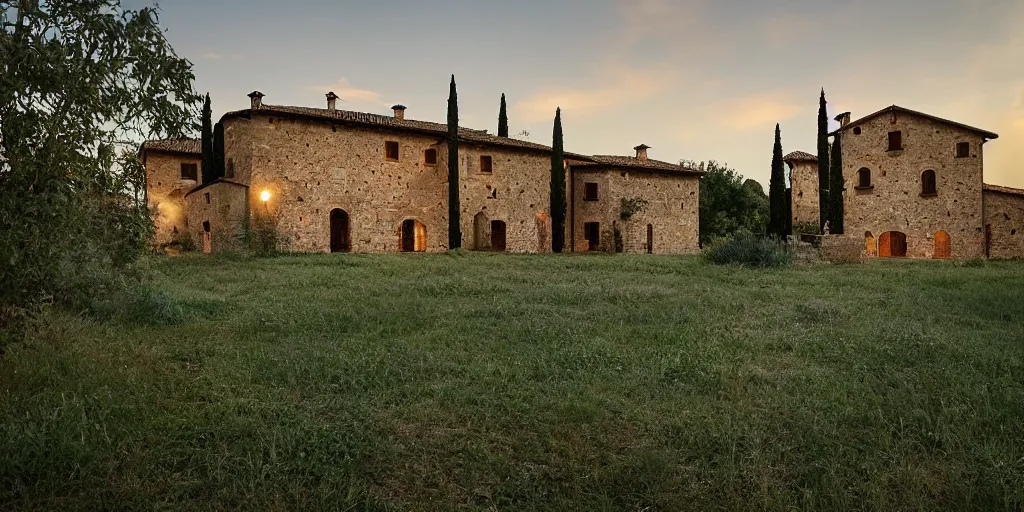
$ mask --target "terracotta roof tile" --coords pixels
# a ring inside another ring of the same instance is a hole
[[[994,139],[998,138],[998,134],[985,130],[960,123],[928,114],[912,110],[895,105],[892,105],[881,110],[849,123],[845,126],[831,133],[831,135],[844,131],[875,117],[888,113],[904,113],[926,118],[939,123],[954,126],[964,130],[977,133],[988,139]]]
[[[697,176],[703,175],[704,172],[694,169],[684,167],[680,165],[652,159],[642,160],[634,157],[610,155],[596,155],[585,157],[575,162],[576,167],[607,167],[626,168],[657,171],[664,171]]]
[[[143,151],[160,151],[174,153],[180,153],[202,155],[201,141],[199,139],[183,138],[172,139],[152,140],[144,142],[141,149]]]
[[[983,184],[983,190],[988,191],[1016,195],[1024,196],[1024,189],[1020,189],[1000,186],[987,184]]]
[[[795,162],[808,161],[817,162],[818,160],[817,156],[801,151],[795,151],[786,155],[783,159],[784,162]]]

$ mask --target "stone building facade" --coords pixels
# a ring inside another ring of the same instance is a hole
[[[196,245],[215,251],[236,249],[243,233],[252,233],[255,226],[272,226],[283,250],[302,252],[436,252],[448,250],[448,157],[447,125],[406,119],[404,106],[395,105],[392,117],[336,109],[337,96],[328,93],[327,109],[263,104],[261,93],[252,93],[252,108],[224,115],[225,177],[188,193],[185,223]],[[551,251],[550,190],[551,147],[494,135],[482,130],[459,129],[460,206],[463,247],[472,250],[536,253]],[[615,174],[608,198],[641,195],[651,206],[635,218],[655,227],[655,253],[697,252],[697,185],[701,172],[647,159],[638,157],[594,157],[570,155],[568,190],[575,190],[574,171]],[[608,227],[617,222],[618,209],[586,213]],[[647,239],[628,228],[626,249],[640,251]]]
[[[141,150],[141,159],[146,169],[147,181],[147,202],[153,214],[156,228],[153,243],[158,246],[164,246],[188,236],[187,211],[185,195],[199,184],[201,177],[201,142],[197,139],[169,139],[144,142]]]
[[[568,191],[569,215],[567,221],[566,245],[576,252],[594,251],[663,254],[681,254],[694,253],[699,250],[699,179],[703,172],[647,158],[647,146],[636,147],[637,157],[594,156],[586,160],[569,160],[570,187]]]
[[[983,195],[985,218],[985,230],[989,257],[1005,259],[1010,258],[1024,258],[1024,189],[1013,188],[990,185],[984,185]]]
[[[1015,239],[1013,223],[1024,217],[1018,210],[1022,198],[1010,189],[984,185],[984,143],[999,137],[995,133],[897,106],[892,106],[851,122],[848,115],[840,117],[841,127],[832,135],[842,138],[844,189],[844,220],[845,236],[862,239],[867,256],[928,258],[1024,257],[1024,248]]]
[[[793,226],[819,223],[819,201],[817,157],[801,151],[795,151],[785,156],[784,160],[790,171],[790,183],[792,202],[792,222]]]

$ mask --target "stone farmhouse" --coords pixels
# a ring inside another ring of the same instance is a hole
[[[392,117],[336,109],[337,95],[328,93],[326,108],[266,105],[260,92],[252,92],[250,109],[227,113],[221,119],[224,129],[225,177],[200,184],[201,145],[195,140],[148,141],[141,150],[148,176],[148,201],[155,213],[157,246],[188,239],[207,252],[238,250],[244,232],[258,226],[271,226],[285,250],[300,252],[435,252],[448,250],[447,124],[406,119],[404,105],[394,105]],[[634,156],[590,156],[566,153],[567,192],[566,251],[617,251],[665,254],[698,252],[699,170],[647,158],[647,146],[639,145]],[[491,134],[484,130],[459,128],[460,199],[463,247],[471,250],[538,253],[551,252],[550,181],[551,147]],[[621,211],[624,201],[645,203],[645,207],[630,218]]]
[[[863,237],[866,255],[876,257],[947,258],[965,259],[983,257],[1003,258],[1024,257],[1024,190],[984,184],[984,143],[999,137],[995,133],[893,105],[852,122],[849,113],[839,115],[840,128],[831,135],[842,138],[844,189],[844,233],[850,237]],[[819,222],[817,157],[797,150],[784,158],[790,170],[794,225]]]

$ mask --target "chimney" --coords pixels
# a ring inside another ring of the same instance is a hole
[[[332,112],[336,112],[336,101],[339,97],[332,91],[326,94],[328,111]]]
[[[394,119],[399,120],[404,120],[406,107],[400,104],[392,106],[394,113]]]
[[[646,161],[648,158],[647,153],[647,149],[650,149],[650,147],[644,144],[635,147],[636,153],[636,159],[642,161]]]
[[[845,128],[849,124],[851,116],[851,112],[847,112],[837,115],[835,119],[840,123],[840,128]]]
[[[247,95],[251,100],[251,109],[258,109],[262,107],[262,99],[264,96],[264,94],[258,91],[255,91]]]

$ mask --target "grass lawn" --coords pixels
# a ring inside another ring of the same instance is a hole
[[[0,357],[0,509],[35,510],[179,509],[318,510],[1020,510],[1024,504],[1024,262],[987,262],[877,261],[860,266],[813,266],[771,271],[709,266],[694,257],[447,255],[326,255],[260,259],[184,257],[156,259],[154,287],[169,293],[168,306],[183,308],[185,320],[161,326],[158,317],[102,321],[52,312],[38,331]]]

